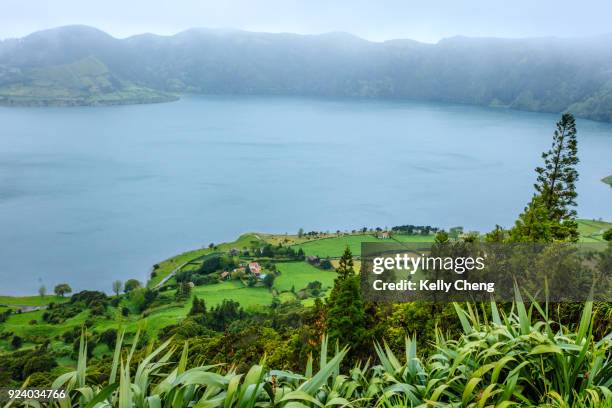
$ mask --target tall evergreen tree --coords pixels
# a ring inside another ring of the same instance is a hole
[[[578,163],[577,150],[576,129],[574,117],[569,113],[564,113],[556,126],[551,149],[543,153],[544,167],[536,167],[537,176],[536,193],[515,224],[514,228],[510,232],[511,240],[517,242],[525,241],[536,242],[565,241],[576,241],[579,235],[575,209],[577,193],[575,187],[575,183],[578,179],[578,173],[575,167]]]
[[[577,210],[570,208],[576,206],[576,196],[575,183],[578,179],[578,173],[575,167],[578,163],[576,131],[575,119],[571,113],[564,113],[556,126],[551,149],[543,153],[544,167],[537,167],[538,178],[535,187],[537,192],[542,196],[544,205],[549,212],[552,219],[559,222],[574,218]]]
[[[347,246],[342,256],[339,261],[339,266],[336,270],[339,279],[344,280],[350,276],[354,275],[354,266],[352,254],[349,247]]]
[[[363,343],[366,333],[366,320],[364,303],[361,292],[359,277],[355,275],[351,251],[347,246],[339,262],[339,266],[336,270],[338,275],[334,283],[334,287],[331,292],[327,304],[327,315],[326,324],[328,333],[331,339],[336,340],[343,345],[349,344],[353,348]]]
[[[363,344],[366,333],[366,320],[364,302],[362,297],[359,279],[357,276],[352,276],[342,280],[337,279],[336,285],[328,301],[328,308],[326,324],[329,337],[333,340],[337,340],[340,345],[349,345],[353,348],[357,348]]]

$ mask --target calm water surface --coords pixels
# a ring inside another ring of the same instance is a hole
[[[540,163],[540,153],[549,146],[557,115],[539,114],[472,107],[404,102],[358,101],[244,97],[187,97],[177,103],[116,107],[0,109],[0,294],[33,294],[42,283],[49,288],[60,282],[69,282],[75,290],[92,288],[110,291],[112,280],[134,277],[145,281],[152,264],[173,254],[214,242],[229,240],[246,231],[293,233],[301,227],[307,230],[330,230],[405,224],[429,224],[444,227],[461,225],[469,229],[485,231],[497,224],[510,225],[532,194],[533,168]],[[612,125],[578,120],[580,157],[579,216],[612,219],[612,189],[598,180],[612,173]]]

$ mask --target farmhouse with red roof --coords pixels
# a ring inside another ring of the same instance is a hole
[[[248,268],[251,273],[255,275],[259,275],[261,272],[261,267],[258,262],[252,262],[248,264]]]

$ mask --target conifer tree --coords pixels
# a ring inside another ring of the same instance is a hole
[[[363,343],[366,334],[365,321],[366,320],[364,302],[362,297],[359,278],[354,275],[344,280],[339,280],[335,289],[330,296],[328,303],[327,324],[327,328],[330,339],[336,340],[342,345],[349,345],[356,348]]]
[[[349,247],[347,246],[342,256],[339,261],[339,266],[336,270],[339,279],[344,280],[350,276],[354,275],[354,265],[353,261],[352,254]]]
[[[199,314],[205,315],[207,311],[205,301],[202,299],[200,299],[196,296],[195,295],[192,301],[192,306],[190,310],[189,315],[201,315]]]
[[[576,241],[578,237],[578,226],[576,220],[576,210],[571,207],[576,207],[576,196],[575,183],[579,177],[575,166],[578,165],[576,131],[574,116],[566,112],[557,123],[551,149],[543,153],[544,167],[536,167],[537,176],[536,193],[515,224],[514,228],[510,232],[510,239],[515,242],[526,242]]]
[[[355,275],[351,251],[347,246],[339,262],[339,266],[336,270],[338,275],[335,282],[327,303],[327,318],[326,325],[330,338],[336,340],[343,345],[348,344],[352,347],[356,347],[363,342],[366,334],[366,320],[364,303],[361,292],[359,277]]]
[[[535,187],[537,192],[542,196],[544,205],[549,212],[552,220],[560,222],[574,218],[577,210],[570,208],[576,206],[576,196],[575,183],[578,179],[578,173],[575,167],[578,163],[575,119],[571,113],[564,113],[556,126],[551,149],[543,153],[544,167],[537,167],[538,178]]]

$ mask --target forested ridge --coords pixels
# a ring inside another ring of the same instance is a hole
[[[508,39],[456,37],[429,44],[408,40],[372,42],[344,33],[332,33],[317,35],[273,34],[226,30],[191,29],[172,36],[143,34],[120,40],[94,28],[82,26],[67,26],[35,33],[20,39],[10,39],[0,42],[0,104],[91,104],[124,101],[128,103],[172,100],[174,95],[183,93],[223,94],[295,95],[302,96],[408,99],[501,107],[540,112],[572,112],[577,116],[604,121],[612,120],[612,36],[572,39],[543,38],[523,39]]]

